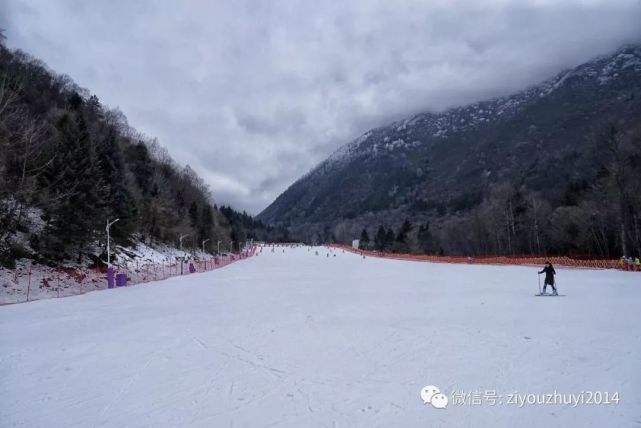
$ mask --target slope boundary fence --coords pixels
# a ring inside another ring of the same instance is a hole
[[[420,261],[440,263],[475,264],[498,265],[536,265],[541,266],[547,261],[551,262],[553,265],[572,268],[611,269],[629,270],[622,267],[620,260],[590,260],[574,259],[567,257],[535,257],[517,256],[513,257],[501,256],[479,256],[475,257],[455,256],[445,256],[410,254],[402,254],[356,249],[348,245],[340,244],[328,244],[327,246],[347,251],[364,256],[401,260]]]
[[[72,268],[59,266],[53,267],[33,264],[29,264],[12,270],[0,269],[0,286],[4,288],[0,304],[22,303],[37,300],[73,296],[108,288],[108,272],[106,267],[100,268]],[[120,283],[114,282],[114,287],[128,286],[167,279],[173,277],[205,272],[219,269],[241,260],[254,256],[256,251],[256,246],[237,254],[209,258],[209,259],[175,261],[160,263],[145,263],[139,262],[113,263],[114,279],[120,279]]]

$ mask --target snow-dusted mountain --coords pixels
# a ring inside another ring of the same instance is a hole
[[[446,139],[449,135],[465,131],[471,131],[494,125],[497,121],[506,120],[513,117],[528,106],[549,95],[564,85],[570,85],[577,90],[582,87],[588,89],[595,84],[606,86],[624,76],[639,77],[641,73],[641,46],[630,46],[620,50],[614,55],[601,57],[571,70],[567,70],[544,82],[513,95],[450,109],[441,114],[423,113],[380,129],[385,132],[405,133],[407,139],[399,138],[392,141],[390,135],[385,135],[381,142],[371,139],[375,131],[369,131],[355,140],[340,148],[328,158],[328,164],[348,162],[351,156],[367,154],[375,156],[401,149],[409,149],[422,145],[421,140],[411,138],[414,128],[420,128],[428,137]]]
[[[358,227],[372,227],[371,221],[396,226],[406,217],[435,218],[455,214],[478,205],[495,185],[504,182],[516,183],[532,191],[543,192],[551,199],[577,180],[587,179],[583,156],[591,142],[595,127],[606,120],[638,123],[641,111],[641,45],[629,45],[610,55],[600,57],[513,95],[451,109],[441,113],[423,113],[370,131],[339,149],[289,188],[257,217],[270,223],[289,226],[301,238],[328,238],[338,223],[347,224],[352,232]]]

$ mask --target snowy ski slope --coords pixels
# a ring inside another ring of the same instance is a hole
[[[339,251],[327,258],[327,248],[266,250],[258,256],[216,271],[121,289],[107,290],[74,297],[0,307],[0,426],[5,427],[532,427],[632,427],[641,425],[641,275],[627,272],[557,269],[559,287],[565,298],[537,298],[536,267],[451,265],[364,258]],[[549,405],[506,404],[508,394],[547,394],[579,394],[583,391],[618,393],[619,404]],[[445,410],[421,402],[420,389],[429,384],[438,386],[451,400]],[[454,394],[469,394],[466,404],[454,404]],[[493,391],[504,403],[488,401]]]

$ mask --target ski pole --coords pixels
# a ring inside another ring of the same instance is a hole
[[[540,273],[538,273],[538,282],[539,294],[542,294],[541,290],[540,279]]]

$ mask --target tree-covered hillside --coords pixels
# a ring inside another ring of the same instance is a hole
[[[641,45],[631,45],[562,73],[549,80],[512,95],[436,113],[425,113],[370,131],[339,150],[291,186],[257,217],[270,224],[288,227],[293,237],[309,241],[333,241],[348,242],[362,235],[374,249],[470,255],[491,254],[560,254],[606,258],[641,254]]]
[[[21,51],[12,51],[0,43],[0,258],[5,265],[20,257],[30,257],[46,261],[76,260],[82,262],[97,259],[104,250],[106,224],[108,220],[120,219],[111,229],[115,243],[127,244],[134,240],[141,240],[147,243],[159,242],[178,245],[179,236],[186,235],[184,247],[200,247],[202,240],[242,241],[268,232],[260,222],[246,223],[243,215],[228,207],[222,210],[216,206],[209,188],[189,166],[181,167],[172,160],[167,151],[154,140],[138,132],[130,126],[121,111],[104,107],[96,96],[79,87],[67,76],[56,74],[40,61]]]

